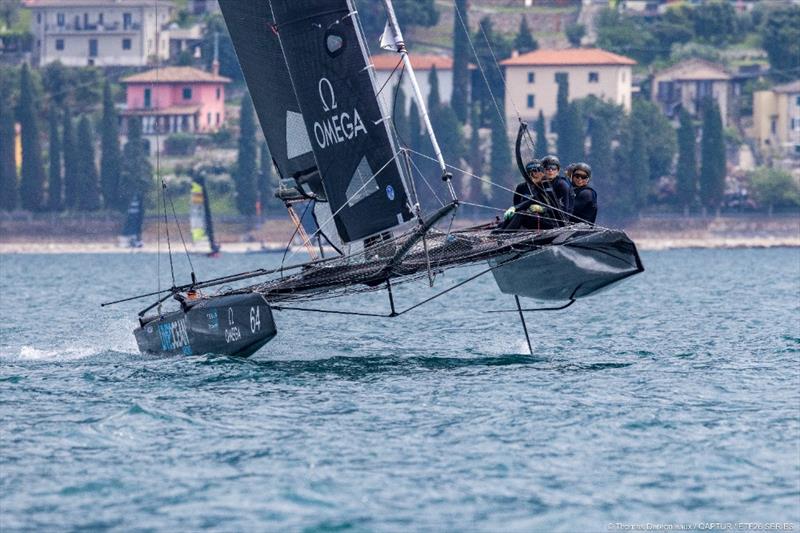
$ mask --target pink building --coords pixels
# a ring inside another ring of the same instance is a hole
[[[150,138],[153,147],[152,137],[157,134],[163,137],[176,133],[209,133],[217,131],[225,122],[225,85],[232,80],[212,72],[208,72],[191,67],[167,67],[131,75],[121,80],[126,86],[126,108],[122,113],[122,133],[127,134],[127,119],[132,116],[141,116],[143,135]]]

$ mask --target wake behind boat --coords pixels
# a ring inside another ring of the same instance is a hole
[[[579,223],[546,230],[497,231],[494,222],[453,231],[453,220],[461,204],[452,185],[452,170],[443,160],[390,0],[384,2],[389,19],[382,46],[397,53],[411,82],[422,119],[434,149],[434,158],[415,153],[402,146],[377,96],[379,92],[353,0],[320,0],[247,2],[219,0],[278,175],[292,183],[291,197],[313,211],[317,225],[303,242],[312,260],[271,270],[260,269],[198,282],[192,272],[192,283],[148,294],[159,299],[140,313],[136,339],[142,353],[250,355],[278,333],[271,311],[319,312],[391,318],[405,314],[491,272],[502,292],[514,296],[524,326],[519,297],[574,302],[644,270],[635,245],[623,232]],[[427,177],[411,173],[416,155],[427,157],[437,163],[449,200],[433,213],[423,213],[415,181]],[[446,270],[473,266],[464,279],[420,301],[398,306],[392,291],[397,284],[424,280],[434,288],[437,274]],[[388,307],[387,313],[351,311],[317,303],[358,293],[386,291]],[[338,254],[328,257],[317,256],[308,244],[323,237]],[[287,210],[299,233],[305,229],[288,201]],[[161,308],[168,299],[178,300],[179,310],[164,313]],[[259,278],[260,282],[236,288],[230,286]],[[212,294],[208,291],[215,287],[225,287]]]

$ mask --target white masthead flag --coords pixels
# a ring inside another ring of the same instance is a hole
[[[385,26],[384,31],[381,37],[380,42],[380,48],[385,50],[389,50],[394,52],[398,52],[400,50],[399,45],[401,41],[399,39],[391,26],[387,20]]]

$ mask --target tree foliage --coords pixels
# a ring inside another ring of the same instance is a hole
[[[22,68],[20,79],[20,94],[17,115],[21,126],[22,164],[19,190],[21,206],[25,209],[36,211],[44,208],[44,187],[45,177],[39,133],[37,97],[30,69],[26,62]]]
[[[436,117],[436,123],[434,127],[440,147],[446,162],[453,165],[460,166],[460,161],[466,154],[466,150],[464,144],[464,139],[463,128],[451,106],[441,106],[437,112]]]
[[[649,179],[655,180],[662,176],[670,173],[677,148],[676,134],[674,129],[669,121],[653,102],[636,99],[632,107],[632,116],[643,126],[642,131],[645,136],[645,143],[648,148]]]
[[[676,187],[677,198],[680,205],[687,207],[694,203],[697,190],[696,132],[691,117],[687,111],[682,109],[680,113],[680,124],[677,135],[678,139],[678,160],[676,172],[676,176],[677,180]]]
[[[526,16],[523,15],[521,19],[518,31],[513,42],[513,48],[521,54],[537,50],[539,48],[538,43],[534,37],[528,23]]]
[[[588,160],[592,168],[592,176],[596,183],[607,179],[612,174],[613,168],[613,157],[611,141],[611,132],[606,121],[601,119],[593,119],[590,125],[590,150]]]
[[[80,185],[78,163],[78,157],[76,152],[77,140],[75,136],[74,127],[70,108],[65,106],[63,114],[62,136],[64,175],[64,204],[67,209],[77,209],[80,195]]]
[[[127,201],[135,194],[140,194],[147,198],[147,193],[151,187],[152,179],[152,169],[145,141],[142,136],[142,123],[140,117],[130,116],[127,120],[127,141],[123,149],[123,154],[119,190],[120,197]]]
[[[433,119],[436,115],[441,105],[441,99],[440,95],[438,74],[435,65],[434,65],[429,72],[428,78],[429,92],[427,98],[427,109],[430,117]]]
[[[127,208],[127,201],[119,193],[119,184],[121,168],[121,152],[119,138],[118,121],[110,83],[106,81],[103,90],[103,108],[101,132],[101,147],[100,178],[105,205],[109,208],[113,208],[123,211]]]
[[[410,148],[415,151],[420,152],[422,148],[422,143],[421,120],[416,102],[413,98],[409,110],[409,116],[408,120],[409,128],[409,136],[408,143]]]
[[[405,111],[406,107],[406,98],[402,87],[398,86],[395,90],[393,99],[394,105],[392,116],[394,127],[399,138],[403,144],[408,143],[410,139],[409,136],[409,120]]]
[[[470,125],[471,129],[468,156],[468,163],[474,175],[481,176],[483,175],[484,160],[481,148],[480,133],[480,126],[481,122],[479,106],[473,103],[472,107]]]
[[[255,115],[252,103],[247,93],[242,101],[240,120],[240,134],[238,144],[238,155],[233,177],[236,187],[236,205],[239,212],[244,215],[251,215],[255,213],[257,170],[256,164],[257,156],[256,131]]]
[[[61,149],[61,142],[59,130],[59,116],[56,107],[52,105],[49,114],[49,147],[48,151],[49,163],[47,206],[49,211],[61,211],[63,208],[63,179]]]
[[[541,159],[550,153],[548,141],[546,134],[546,123],[542,110],[540,110],[535,126],[535,141],[534,158]]]
[[[94,133],[88,116],[84,115],[79,121],[76,146],[80,195],[78,199],[78,209],[86,211],[94,211],[100,209],[101,205],[99,176],[97,170],[95,158]]]
[[[0,209],[11,211],[17,207],[18,199],[18,181],[15,148],[15,125],[12,100],[10,87],[0,79]]]
[[[220,75],[239,81],[244,79],[227,27],[221,14],[214,14],[207,18],[206,22],[206,26],[202,36],[200,48],[204,64],[207,70],[211,69],[214,58],[214,51],[215,35],[218,35],[218,51],[219,69]]]
[[[439,22],[439,13],[433,0],[394,0],[393,5],[400,25],[404,30],[414,26],[432,27]],[[359,18],[367,38],[371,42],[379,38],[383,31],[386,20],[386,12],[382,2],[370,1],[358,2]]]
[[[771,212],[773,207],[795,207],[800,206],[800,185],[793,179],[791,174],[785,171],[778,169],[760,167],[751,172],[749,176],[754,197],[761,204],[769,207]]]
[[[261,205],[262,213],[267,213],[273,208],[277,207],[281,204],[275,196],[275,192],[277,189],[277,178],[273,169],[273,165],[267,142],[262,142],[259,153],[260,157],[258,179],[257,189],[259,200]]]
[[[469,26],[468,11],[468,0],[455,0],[454,9],[453,54],[453,84],[450,102],[452,107],[460,121],[464,123],[467,119],[468,107],[467,103],[469,83],[469,60],[471,53],[468,31]]]
[[[512,188],[512,167],[511,156],[505,124],[502,119],[496,112],[491,113],[492,120],[491,141],[490,168],[491,177],[492,182],[508,188]],[[501,205],[494,201],[494,205]]]
[[[488,81],[488,85],[483,79],[473,87],[473,101],[478,101],[481,107],[480,111],[484,121],[484,126],[491,126],[494,120],[493,115],[498,114],[497,105],[500,114],[504,114],[504,81],[500,70],[495,67],[495,56],[499,62],[511,55],[511,43],[505,39],[501,33],[495,31],[490,17],[486,16],[480,20],[478,29],[473,36],[473,40],[477,56],[476,61],[483,70]]]
[[[575,23],[577,24],[570,24],[565,27],[565,34],[569,42],[572,47],[578,47],[581,45],[581,41],[586,33],[586,28],[584,25]]]
[[[777,8],[770,11],[761,31],[763,46],[767,53],[771,67],[770,75],[778,81],[788,81],[797,78],[800,74],[800,6],[793,5]]]
[[[716,102],[707,97],[703,104],[703,127],[701,145],[700,192],[701,200],[705,206],[716,208],[720,206],[723,199],[725,185],[726,163],[722,121],[719,108]]]

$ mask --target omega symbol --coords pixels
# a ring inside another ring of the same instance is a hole
[[[334,90],[331,83],[327,78],[324,77],[319,80],[318,86],[318,91],[322,102],[323,110],[327,112],[337,109],[337,104],[335,96]],[[327,100],[325,92],[329,93],[330,97],[330,105]],[[323,85],[327,85],[327,90],[323,90]]]

